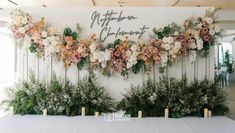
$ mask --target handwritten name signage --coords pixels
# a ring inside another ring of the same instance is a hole
[[[124,14],[123,11],[118,12],[111,10],[109,10],[104,13],[99,13],[98,11],[94,11],[91,16],[91,21],[90,28],[93,28],[94,26],[98,26],[102,29],[101,30],[98,34],[101,42],[104,42],[108,37],[112,37],[116,38],[119,36],[137,36],[139,40],[149,27],[145,25],[143,25],[140,27],[136,27],[135,29],[131,29],[127,31],[122,28],[119,24],[122,22],[127,22],[125,23],[129,24],[133,23],[138,20],[138,17],[131,15],[122,15]],[[112,25],[114,24],[116,25],[115,28],[118,27],[118,29],[117,30],[112,28],[111,23]]]

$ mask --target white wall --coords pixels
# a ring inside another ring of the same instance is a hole
[[[184,20],[190,17],[196,16],[203,16],[206,8],[52,8],[36,8],[38,9],[25,8],[24,10],[30,13],[33,17],[38,19],[43,15],[49,23],[55,27],[59,27],[62,31],[65,26],[69,26],[74,27],[76,22],[80,23],[83,28],[83,31],[81,37],[86,37],[92,33],[97,33],[101,30],[99,26],[91,28],[89,27],[91,22],[90,17],[93,11],[96,10],[100,12],[105,12],[108,10],[113,10],[118,12],[123,10],[123,14],[136,16],[138,19],[134,21],[124,22],[118,23],[114,23],[111,25],[115,30],[119,26],[126,30],[137,29],[143,25],[147,25],[149,29],[144,35],[143,39],[147,40],[149,39],[149,35],[153,33],[152,30],[155,27],[159,28],[165,26],[170,23],[175,22],[179,24],[183,24]],[[29,40],[26,39],[24,47],[20,51],[18,48],[18,55],[17,64],[18,76],[19,80],[26,80],[28,75],[28,70],[32,69],[41,80],[45,79],[45,77],[49,77],[50,80],[51,70],[55,71],[57,75],[61,77],[61,80],[63,80],[65,76],[65,71],[61,63],[53,59],[51,67],[50,62],[47,68],[45,62],[41,59],[37,59],[35,55],[30,53],[26,49],[27,49]],[[204,79],[206,74],[212,80],[214,76],[214,50],[212,47],[209,58],[198,58],[196,63],[190,64],[187,58],[180,62],[174,64],[168,68],[168,72],[169,76],[175,77],[179,80],[184,72],[186,74],[190,81],[195,78],[200,79]],[[131,84],[136,85],[141,85],[145,79],[146,80],[148,76],[142,73],[138,74],[139,75],[130,74],[129,79],[124,79],[121,76],[117,75],[110,77],[103,76],[100,72],[96,71],[98,79],[98,83],[104,86],[111,94],[115,98],[120,100],[122,96],[121,93],[124,92],[124,88],[129,88]],[[67,78],[73,83],[77,83],[78,79],[84,77],[87,73],[86,71],[82,71],[78,72],[76,66],[72,66],[67,72]],[[157,65],[152,69],[155,69],[155,73],[151,72],[150,76],[155,77],[157,81],[161,75],[158,71],[158,67]],[[105,43],[109,42],[114,40],[114,38],[109,38]],[[132,37],[129,39],[137,40],[137,37]]]

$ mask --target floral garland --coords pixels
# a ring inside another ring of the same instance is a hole
[[[190,61],[193,62],[196,60],[196,56],[199,55],[203,57],[207,57],[210,48],[215,42],[216,37],[220,35],[221,30],[215,23],[216,18],[215,15],[216,10],[213,11],[207,10],[204,17],[192,18],[186,20],[182,26],[174,23],[159,29],[154,28],[153,31],[156,37],[148,41],[139,40],[137,42],[129,40],[127,36],[124,40],[118,39],[104,47],[98,40],[94,34],[86,39],[80,39],[79,36],[81,32],[81,27],[77,24],[77,29],[73,31],[70,27],[65,28],[63,34],[59,33],[57,29],[47,26],[43,17],[39,22],[33,23],[32,18],[30,15],[19,10],[12,11],[13,22],[11,28],[15,39],[23,39],[27,34],[31,39],[29,49],[32,53],[36,53],[40,57],[44,58],[51,57],[56,57],[62,60],[66,69],[73,64],[77,65],[78,69],[89,68],[97,69],[98,68],[102,69],[105,74],[109,75],[119,73],[124,76],[128,76],[129,70],[136,74],[143,68],[141,67],[150,68],[155,63],[160,65],[163,68],[179,60],[183,56],[189,57]]]

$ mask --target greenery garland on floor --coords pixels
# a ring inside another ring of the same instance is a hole
[[[173,78],[170,79],[170,84],[167,77],[162,77],[159,82],[155,84],[150,78],[143,86],[139,86],[135,87],[133,85],[130,90],[125,94],[123,99],[120,102],[117,107],[120,109],[125,110],[127,114],[131,114],[131,116],[137,116],[138,109],[139,110],[143,111],[143,114],[145,117],[162,116],[164,115],[164,110],[167,106],[170,111],[170,117],[175,118],[186,116],[203,116],[203,110],[205,107],[212,111],[214,115],[222,115],[227,114],[229,110],[226,104],[227,95],[225,91],[220,86],[219,82],[210,82],[209,80],[205,79],[201,81],[196,80],[189,84],[186,77],[181,80],[177,80]]]
[[[123,99],[117,104],[116,109],[114,109],[115,105],[113,99],[106,93],[104,88],[97,85],[95,76],[91,73],[89,77],[80,80],[77,86],[72,85],[68,82],[64,85],[62,85],[55,76],[47,88],[45,84],[44,84],[35,80],[35,76],[31,74],[29,82],[23,82],[11,89],[10,94],[12,98],[11,100],[7,101],[9,106],[13,106],[16,114],[26,115],[27,114],[42,114],[42,109],[47,109],[49,115],[60,115],[75,116],[81,114],[81,107],[86,107],[86,115],[94,115],[94,112],[109,112],[123,110],[128,114],[131,114],[132,117],[136,117],[139,110],[143,112],[143,117],[158,117],[164,115],[164,110],[167,106],[170,111],[170,117],[175,118],[186,116],[202,116],[205,107],[212,111],[213,115],[225,115],[229,110],[226,104],[227,96],[226,92],[222,89],[218,78],[215,79],[215,82],[210,82],[209,80],[205,79],[201,81],[195,80],[189,84],[186,77],[186,76],[181,80],[177,80],[173,78],[168,79],[167,77],[160,78],[159,82],[155,83],[149,78],[142,86],[133,87],[124,94]]]

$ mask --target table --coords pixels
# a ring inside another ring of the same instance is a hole
[[[103,117],[85,116],[86,117],[78,116],[74,117],[58,116],[48,116],[44,117],[39,115],[28,115],[22,116],[17,115],[13,116],[7,116],[0,118],[0,133],[235,133],[235,121],[232,120],[226,117],[214,117],[206,119],[202,118],[194,117],[187,117],[176,119],[168,118],[170,119],[160,118],[143,118],[139,119],[137,118],[133,118],[129,121],[120,121],[108,122],[103,119]]]

